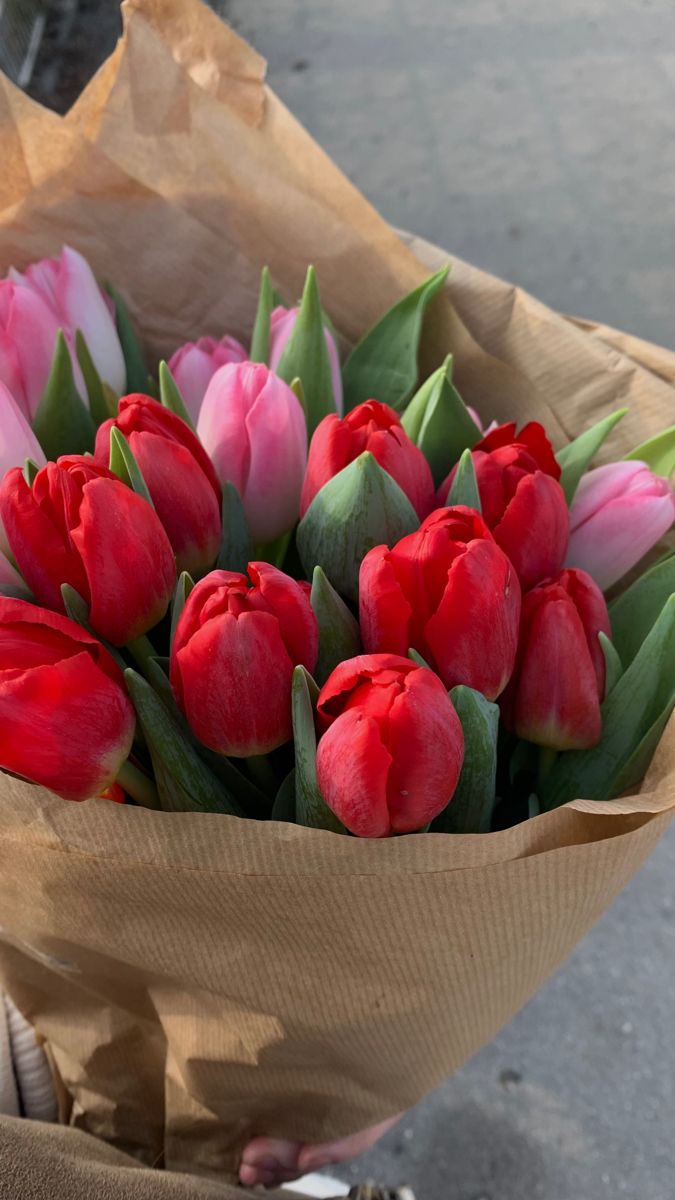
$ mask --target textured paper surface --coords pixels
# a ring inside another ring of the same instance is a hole
[[[489,1040],[559,964],[644,861],[667,826],[675,804],[675,729],[671,721],[640,794],[610,803],[578,802],[507,831],[481,836],[417,835],[373,843],[285,825],[198,814],[162,814],[95,801],[78,806],[10,778],[0,779],[0,970],[7,989],[46,1042],[72,1104],[70,1121],[150,1163],[219,1175],[233,1169],[243,1140],[255,1132],[312,1140],[346,1134],[412,1104]],[[0,129],[6,159],[0,185],[0,269],[23,264],[70,242],[122,288],[153,356],[203,333],[249,334],[260,268],[266,261],[287,299],[298,296],[308,260],[316,264],[325,304],[346,339],[352,339],[445,257],[442,251],[392,232],[264,85],[264,62],[196,0],[134,0],[126,5],[127,36],[65,120],[45,112],[3,80],[0,87]],[[581,328],[512,286],[455,259],[448,288],[430,313],[424,353],[428,368],[452,349],[460,388],[485,416],[542,419],[559,444],[620,404],[632,406],[605,453],[616,457],[673,420],[675,356],[609,330]]]

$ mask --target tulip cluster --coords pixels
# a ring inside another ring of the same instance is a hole
[[[645,559],[674,523],[675,498],[668,474],[675,463],[675,428],[647,441],[624,459],[594,467],[591,460],[621,414],[611,415],[557,451],[539,422],[483,424],[452,384],[450,358],[411,395],[420,331],[419,289],[369,331],[344,364],[311,267],[299,306],[278,305],[266,271],[249,344],[218,328],[174,350],[167,363],[146,365],[117,293],[113,302],[79,252],[65,247],[59,256],[8,274],[0,294],[0,768],[73,800],[89,799],[288,821],[373,839],[417,832],[484,832],[579,796],[606,799],[637,780],[673,703],[667,676],[675,653],[674,556]],[[609,606],[605,594],[638,566],[637,580]],[[427,299],[443,280],[429,280]]]

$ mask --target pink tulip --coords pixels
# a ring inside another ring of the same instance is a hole
[[[0,381],[6,385],[26,418],[31,421],[38,409],[49,375],[59,323],[57,316],[43,298],[8,278],[0,281]]]
[[[498,427],[498,422],[494,419],[490,422],[488,426],[483,426],[481,417],[475,408],[469,405],[466,405],[467,410],[477,427],[481,432],[483,436],[486,436]]]
[[[570,511],[571,533],[565,566],[585,569],[602,589],[607,589],[633,567],[658,541],[669,529],[675,517],[675,496],[668,480],[652,473],[643,461],[629,460],[605,465],[590,471],[582,478]]]
[[[87,396],[82,387],[74,351],[75,333],[79,328],[85,339],[90,353],[101,379],[121,394],[126,388],[126,368],[113,314],[107,299],[97,283],[89,264],[81,254],[66,245],[58,258],[45,259],[33,264],[22,274],[12,269],[8,275],[15,284],[22,286],[46,302],[56,317],[57,328],[62,328],[71,352],[77,382],[83,396]]]
[[[241,495],[252,539],[257,544],[269,543],[292,528],[299,515],[300,496],[307,460],[307,434],[305,416],[301,405],[291,388],[263,364],[244,362],[221,367],[213,376],[208,386],[200,412],[197,432],[213,462],[221,482],[232,481]]]
[[[224,365],[246,361],[247,353],[243,346],[233,337],[225,336],[219,341],[211,337],[206,336],[182,346],[172,355],[168,363],[169,368],[179,389],[192,420],[197,423],[202,402],[209,383],[215,372]]]
[[[39,466],[43,466],[46,460],[43,452],[24,415],[7,387],[0,381],[0,480],[11,467],[23,466],[26,459],[30,458]],[[0,553],[7,553],[9,548],[1,518],[0,519]]]
[[[299,311],[298,307],[288,309],[282,306],[278,306],[271,313],[269,366],[271,370],[275,371],[279,364],[286,346],[293,332]],[[343,395],[339,356],[335,341],[329,330],[325,329],[325,336],[330,362],[334,401],[337,413],[341,416],[343,412]]]

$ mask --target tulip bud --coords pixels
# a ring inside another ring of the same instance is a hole
[[[39,466],[44,465],[45,457],[42,450],[23,413],[6,386],[0,381],[0,480],[11,466],[23,466],[26,459],[30,459]],[[0,520],[0,553],[6,554],[9,549],[1,518]]]
[[[176,558],[178,572],[187,571],[192,575],[202,574],[212,566],[218,553],[221,535],[221,489],[211,461],[195,434],[182,419],[150,397],[136,393],[120,400],[118,416],[104,423],[98,430],[94,460],[105,465],[109,464],[111,428],[118,428],[126,439],[143,476],[156,511],[167,533]]]
[[[444,685],[433,672],[397,655],[378,654],[358,656],[337,666],[319,693],[317,705],[319,728],[324,731],[318,746],[316,765],[318,785],[327,804],[350,832],[362,837],[381,837],[423,829],[447,806],[454,793],[462,765],[464,745],[461,725]]]
[[[292,734],[291,693],[293,667],[300,663],[312,672],[318,653],[318,626],[306,591],[294,580],[266,562],[249,563],[248,576],[230,571],[213,571],[192,589],[178,621],[172,647],[170,675],[174,695],[192,730],[205,746],[222,754],[242,757],[267,753],[290,739]]]
[[[233,337],[225,336],[219,340],[205,335],[194,342],[188,342],[175,351],[167,364],[184,401],[191,418],[196,425],[203,400],[208,386],[215,372],[221,367],[228,364],[245,362],[247,358],[245,348]]]
[[[143,635],[164,616],[176,581],[175,559],[166,534],[153,508],[100,464],[86,456],[70,456],[41,468],[30,487],[19,468],[11,468],[0,485],[0,511],[12,553],[22,574],[39,603],[63,613],[62,583],[69,583],[88,605],[90,624],[100,636],[115,645],[123,645]]]
[[[0,283],[0,381],[5,384],[28,421],[32,421],[38,409],[50,373],[59,321],[51,306],[39,295],[9,279],[2,279]]]
[[[100,288],[86,259],[72,248],[65,246],[58,257],[42,260],[29,266],[23,274],[13,270],[9,271],[12,281],[43,300],[54,314],[57,328],[63,329],[71,354],[77,385],[81,395],[85,394],[74,348],[76,331],[80,329],[100,378],[118,393],[124,390],[126,379],[126,368],[111,306]]]
[[[276,371],[296,324],[300,307],[288,308],[278,306],[271,313],[270,328],[269,366],[271,370]],[[329,357],[333,395],[337,412],[343,414],[343,392],[339,356],[336,344],[332,334],[328,328],[324,328],[325,339]]]
[[[247,363],[225,365],[217,371],[209,383],[199,416],[198,435],[210,456],[221,482],[232,482],[241,496],[252,540],[258,544],[270,543],[292,528],[298,518],[300,495],[307,457],[307,436],[305,418],[300,403],[290,387],[263,365]]]
[[[67,800],[83,800],[98,795],[114,784],[117,773],[131,750],[135,723],[133,708],[123,688],[121,672],[108,652],[95,638],[69,619],[17,599],[0,598],[0,767],[52,790]]]
[[[531,421],[516,435],[515,423],[498,426],[474,446],[472,456],[481,502],[482,514],[496,541],[513,563],[524,591],[555,574],[563,564],[569,537],[569,516],[564,493],[559,483],[561,471],[543,427]],[[457,470],[455,466],[437,492],[437,504],[445,504]]]
[[[424,521],[418,530],[399,541],[391,550],[378,545],[363,559],[359,580],[360,625],[365,648],[370,653],[387,651],[401,656],[413,647],[441,677],[448,688],[464,683],[492,700],[500,694],[510,678],[516,656],[521,601],[520,584],[510,561],[496,543],[482,518],[474,509],[459,506],[437,510]]]
[[[598,634],[612,635],[605,599],[593,579],[584,570],[566,569],[553,579],[534,588],[523,597],[518,653],[513,677],[501,700],[504,725],[523,739],[557,750],[588,749],[599,741],[602,729],[600,707],[605,691],[605,660]]]
[[[409,500],[421,521],[434,505],[434,487],[430,468],[423,454],[407,436],[397,413],[388,406],[372,399],[352,409],[342,420],[333,413],[322,420],[312,437],[301,499],[301,516],[305,514],[315,496],[326,483],[367,450],[376,461],[394,480]]]
[[[580,481],[570,512],[571,530],[566,565],[581,568],[589,573],[604,591],[629,571],[667,532],[675,519],[675,495],[669,481],[652,473],[644,462],[631,460],[612,463],[589,471]]]

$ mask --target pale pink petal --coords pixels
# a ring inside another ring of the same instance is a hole
[[[675,498],[670,490],[659,495],[636,496],[632,494],[612,500],[576,529],[572,531],[565,566],[586,569],[602,589],[607,589],[631,569],[658,541],[669,529],[675,517]]]

